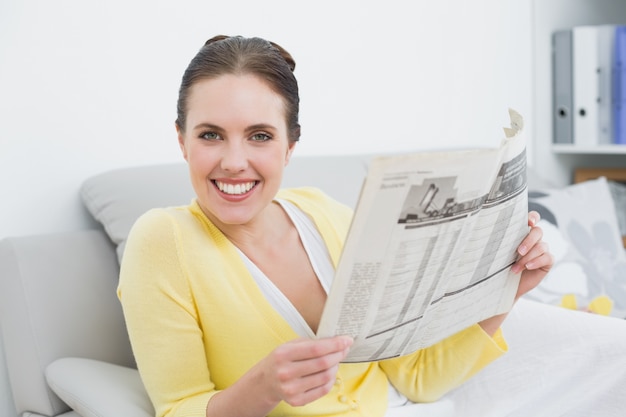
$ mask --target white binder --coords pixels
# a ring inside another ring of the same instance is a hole
[[[593,26],[577,26],[572,29],[572,53],[573,105],[574,109],[573,118],[573,143],[578,146],[596,146],[599,142],[599,114],[600,108],[599,53],[598,49],[599,43],[598,28]]]

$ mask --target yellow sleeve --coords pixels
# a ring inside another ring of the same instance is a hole
[[[180,261],[178,253],[180,249],[180,232],[177,224],[166,210],[151,210],[136,222],[129,235],[121,266],[118,296],[121,302],[133,350],[142,380],[156,410],[156,416],[204,416],[208,400],[216,391],[209,374],[197,313],[191,294],[184,267]]]
[[[391,383],[412,402],[430,402],[435,401],[454,388],[460,385],[503,354],[508,348],[499,328],[492,338],[477,324],[476,324],[449,337],[434,345],[411,354],[397,358],[381,361],[379,365],[387,375]]]

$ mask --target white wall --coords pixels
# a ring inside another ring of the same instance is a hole
[[[279,0],[226,2],[153,0],[149,1],[2,0],[0,8],[0,237],[90,227],[76,194],[82,180],[92,174],[127,165],[180,161],[173,125],[178,85],[182,72],[203,41],[218,33],[262,36],[278,42],[294,54],[301,90],[303,134],[298,153],[308,154],[413,150],[443,147],[496,146],[510,106],[530,116],[531,88],[530,35],[530,3],[521,0],[357,1],[322,0],[305,2]]]

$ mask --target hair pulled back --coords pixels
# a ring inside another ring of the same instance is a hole
[[[300,127],[298,119],[299,109],[299,94],[297,81],[293,73],[295,66],[295,61],[288,52],[277,44],[258,37],[246,38],[239,36],[231,36],[218,35],[208,40],[192,60],[183,75],[179,91],[176,124],[181,131],[185,130],[188,97],[192,86],[201,80],[212,79],[226,74],[239,75],[255,75],[266,81],[272,90],[281,96],[284,100],[287,128],[290,141],[298,141],[300,136]]]

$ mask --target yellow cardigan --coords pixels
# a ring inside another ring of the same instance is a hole
[[[151,210],[138,219],[129,235],[121,267],[118,295],[122,304],[133,350],[142,379],[158,416],[204,416],[208,400],[218,391],[230,386],[249,369],[279,345],[299,337],[264,297],[232,244],[206,217],[194,200],[190,206]],[[383,416],[387,407],[387,390],[389,381],[401,392],[415,402],[434,400],[460,384],[504,352],[506,345],[500,334],[491,339],[477,324],[433,346],[410,355],[379,362],[340,365],[336,385],[329,394],[303,407],[292,407],[282,402],[272,411],[271,416],[322,416],[356,415]],[[313,188],[280,190],[277,197],[291,201],[313,219],[336,266],[350,222],[352,211]]]

